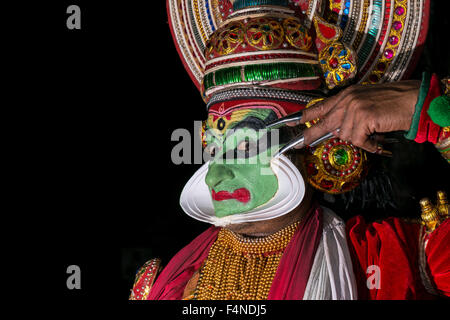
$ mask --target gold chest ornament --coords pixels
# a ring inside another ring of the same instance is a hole
[[[298,227],[299,221],[269,236],[257,238],[246,238],[226,229],[221,230],[216,241],[211,248],[206,261],[201,270],[198,282],[193,299],[202,300],[262,300],[267,299],[275,274],[284,251]]]

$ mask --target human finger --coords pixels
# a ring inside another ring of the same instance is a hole
[[[309,121],[315,120],[315,119],[324,117],[334,106],[339,100],[340,98],[339,94],[337,95],[336,95],[321,101],[308,108],[304,110],[303,109],[303,114],[302,118],[300,121],[301,125],[302,124]]]
[[[342,113],[338,110],[332,110],[326,117],[321,119],[318,123],[307,129],[303,132],[305,140],[305,144],[310,144],[323,136],[338,129],[341,122],[339,113]]]

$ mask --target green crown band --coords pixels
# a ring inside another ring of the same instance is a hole
[[[235,83],[257,81],[269,81],[296,78],[306,78],[318,76],[317,66],[312,64],[300,63],[268,63],[266,64],[250,65],[226,68],[207,74],[204,78],[204,86],[205,90],[215,86],[225,85]]]

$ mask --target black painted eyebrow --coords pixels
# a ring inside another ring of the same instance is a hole
[[[235,126],[231,129],[235,129],[245,127],[249,127],[253,129],[262,129],[266,127],[266,125],[265,121],[261,119],[254,116],[250,116],[240,122]]]
[[[256,131],[266,128],[266,123],[262,120],[258,118],[253,116],[249,116],[244,120],[240,122],[235,126],[232,128],[226,130],[224,137],[224,141],[238,129],[244,128],[248,128],[253,129]],[[213,136],[216,137],[214,133],[214,128],[208,128],[208,130],[206,131],[212,130],[213,132]]]
[[[266,125],[272,121],[277,119],[276,113],[271,112],[264,120],[260,118],[253,116],[249,116],[237,124],[232,128],[228,129],[223,138],[224,142],[230,135],[234,134],[235,130],[243,128],[249,128],[258,131],[264,129],[266,129]],[[288,126],[279,128],[280,132],[280,140],[285,140],[286,143],[289,139],[289,138],[293,137],[292,131],[296,130]],[[215,134],[212,135],[216,138],[218,137]],[[208,128],[211,129],[213,128]]]
[[[253,129],[256,131],[267,128],[266,127],[266,123],[262,120],[258,118],[253,116],[249,116],[244,120],[240,122],[235,126],[234,127],[229,129],[225,134],[224,140],[226,140],[230,135],[234,133],[235,130],[243,128],[248,128]]]

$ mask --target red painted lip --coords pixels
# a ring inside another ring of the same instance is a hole
[[[218,201],[220,201],[234,199],[238,201],[244,203],[246,203],[250,200],[251,196],[249,191],[245,188],[239,188],[241,189],[237,189],[232,193],[231,193],[227,191],[223,191],[215,192],[214,188],[212,191],[212,196],[213,200]]]

